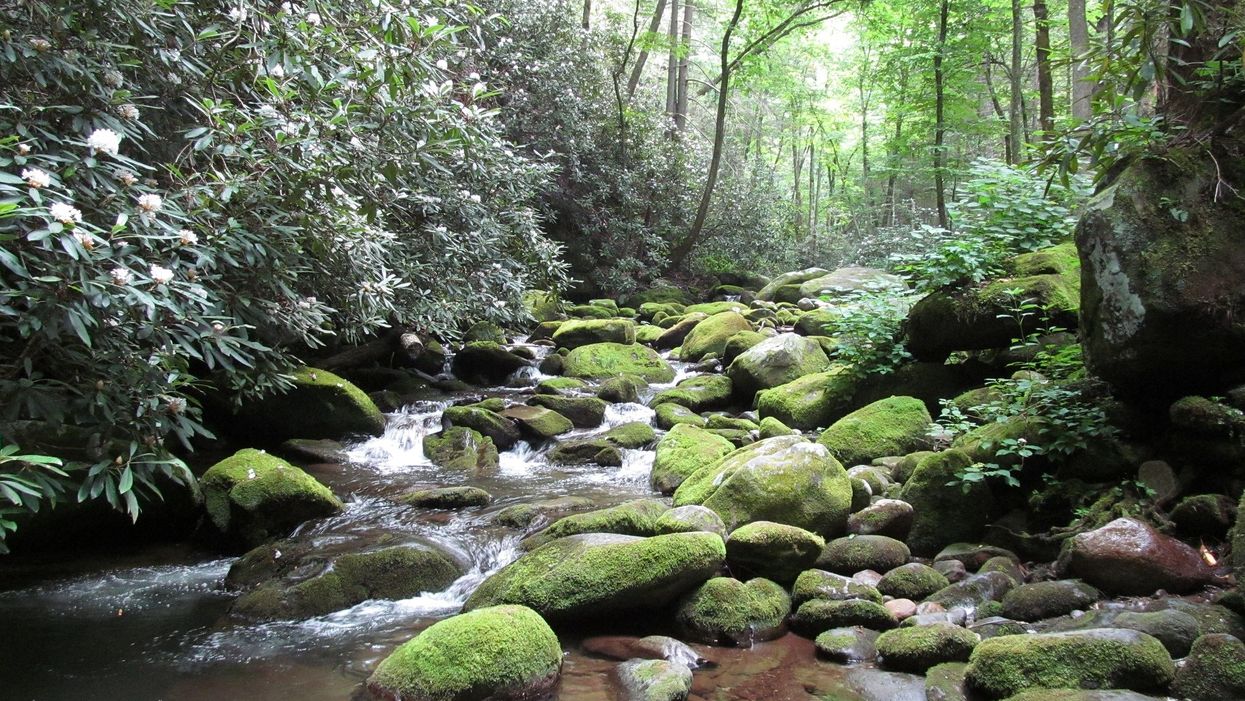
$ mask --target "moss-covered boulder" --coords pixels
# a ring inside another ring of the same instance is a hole
[[[794,325],[794,331],[805,336],[832,336],[839,324],[843,316],[841,312],[828,308],[818,308],[802,313]]]
[[[455,509],[489,505],[492,501],[492,495],[480,488],[464,486],[416,490],[405,494],[400,498],[401,502],[408,505],[426,508],[447,509]]]
[[[838,268],[828,274],[805,281],[800,286],[800,296],[809,298],[826,297],[840,297],[855,292],[881,288],[889,288],[902,290],[907,288],[907,283],[900,277],[879,269],[855,266]]]
[[[246,402],[236,410],[228,422],[230,431],[241,436],[253,438],[265,445],[276,445],[293,438],[340,440],[347,437],[365,435],[379,436],[384,432],[386,421],[380,410],[364,391],[338,375],[318,368],[303,367],[292,372],[292,388],[285,392]]]
[[[842,537],[830,541],[817,559],[818,568],[841,574],[850,575],[863,570],[871,570],[885,572],[907,563],[910,556],[909,548],[901,541],[884,536],[868,535]]]
[[[210,467],[200,480],[207,514],[212,525],[226,540],[252,547],[272,539],[287,536],[298,526],[307,520],[329,516],[339,512],[343,506],[330,490],[299,468],[275,456],[253,449],[244,449]]]
[[[500,412],[501,416],[514,422],[519,426],[521,433],[530,439],[541,441],[550,439],[573,430],[574,426],[571,420],[552,410],[540,406],[514,405]]]
[[[692,672],[685,664],[661,659],[632,659],[620,664],[617,669],[618,679],[626,694],[627,701],[685,701],[691,691],[693,678]]]
[[[577,465],[594,463],[598,465],[617,467],[623,465],[623,454],[619,447],[606,439],[597,437],[560,442],[553,447],[546,456],[551,463],[565,465]]]
[[[1199,494],[1183,498],[1172,510],[1171,518],[1181,534],[1196,537],[1222,539],[1237,519],[1238,509],[1237,503],[1223,494]]]
[[[533,290],[524,291],[522,299],[525,310],[538,322],[548,322],[562,319],[566,316],[561,311],[562,303],[558,296],[544,290]]]
[[[737,333],[752,330],[751,323],[736,310],[718,312],[699,322],[683,341],[679,355],[682,360],[692,362],[697,361],[710,353],[720,356],[724,353],[727,340]]]
[[[725,538],[726,530],[721,518],[714,512],[706,507],[695,505],[689,505],[670,509],[661,514],[655,525],[656,535],[701,531],[715,533]]]
[[[728,564],[733,572],[751,576],[762,577],[784,584],[793,583],[798,575],[812,566],[825,546],[823,538],[806,530],[789,525],[757,520],[732,531],[726,541]]]
[[[1035,621],[1067,614],[1073,611],[1086,609],[1101,598],[1101,592],[1091,586],[1077,580],[1061,580],[1025,584],[1012,590],[1002,599],[1002,615],[1011,619],[1023,621]]]
[[[636,342],[647,346],[654,347],[666,330],[658,326],[650,324],[642,324],[636,328]]]
[[[1011,454],[999,455],[998,450],[1009,440],[1024,441],[1036,445],[1041,445],[1043,438],[1048,431],[1047,423],[1041,418],[1011,418],[1004,421],[991,422],[973,429],[957,437],[951,446],[964,452],[975,462],[993,463],[1005,466],[1019,465],[1020,457]],[[1029,459],[1029,465],[1041,464],[1041,455]]]
[[[807,430],[828,425],[846,415],[853,409],[853,398],[859,383],[859,377],[846,366],[834,366],[828,371],[809,374],[788,383],[759,392],[756,397],[758,413],[763,418],[775,418],[791,428]]]
[[[1188,150],[1171,150],[1159,158],[1136,159],[1092,200],[1077,230],[1077,242],[1084,268],[1084,343],[1087,363],[1120,393],[1152,403],[1192,394],[1219,395],[1245,380],[1245,316],[1223,312],[1245,306],[1245,258],[1240,223],[1245,215],[1245,204],[1237,197],[1208,197],[1222,181],[1238,182],[1244,173],[1240,159],[1214,159],[1203,148],[1191,146]],[[1178,219],[1171,212],[1186,212],[1188,218]]]
[[[941,605],[947,609],[961,609],[976,611],[988,605],[996,610],[991,615],[997,615],[1002,611],[990,603],[999,603],[1007,593],[1017,586],[1018,582],[1007,574],[998,571],[974,574],[953,583],[929,596],[925,600]]]
[[[632,344],[636,342],[636,325],[631,319],[579,319],[565,322],[553,333],[552,340],[560,347],[571,349],[596,343],[605,343]]]
[[[877,587],[883,594],[897,598],[904,598],[916,601],[920,601],[951,584],[944,575],[928,565],[913,562],[887,570],[878,583]]]
[[[517,701],[544,696],[554,689],[561,671],[562,651],[556,635],[535,611],[522,606],[499,606],[479,609],[437,622],[397,649],[383,660],[367,681],[367,688],[374,698],[410,701]]]
[[[797,432],[778,419],[772,416],[762,417],[759,423],[759,433],[761,439],[793,435]]]
[[[691,298],[685,290],[666,283],[656,284],[652,287],[632,294],[624,300],[629,307],[641,307],[646,304],[673,304],[681,306],[691,304]]]
[[[860,582],[848,577],[817,569],[809,569],[798,576],[792,590],[794,605],[798,606],[809,600],[818,599],[837,601],[860,599],[871,601],[878,604],[883,604],[883,596],[876,588]]]
[[[463,567],[441,551],[425,545],[412,543],[329,555],[313,543],[290,540],[260,546],[246,554],[232,566],[226,580],[227,586],[244,591],[231,605],[231,614],[247,620],[258,621],[308,618],[346,609],[369,599],[405,599],[423,592],[442,591],[464,573]]]
[[[677,608],[676,619],[685,635],[694,640],[710,644],[731,644],[745,646],[777,637],[783,633],[785,620],[791,609],[790,598],[785,590],[773,581],[761,578],[750,579],[746,582],[726,577],[718,577],[709,580],[682,599]]]
[[[726,341],[721,359],[724,365],[729,366],[738,356],[772,336],[754,331],[742,331],[733,335]]]
[[[640,449],[652,445],[657,439],[656,434],[652,427],[646,422],[637,421],[618,425],[601,434],[602,438],[621,448],[628,449]]]
[[[733,386],[730,378],[723,375],[709,374],[683,380],[674,387],[657,393],[649,404],[654,407],[664,403],[675,403],[686,407],[696,413],[725,409],[731,405]]]
[[[1069,329],[1077,327],[1080,304],[1080,270],[1070,270],[1066,272],[1003,278],[978,287],[939,290],[927,296],[912,307],[907,320],[907,347],[919,360],[942,361],[951,351],[1007,348],[1022,331],[1011,316],[1011,310],[1023,300],[1031,300],[1044,308],[1054,324]]]
[[[671,382],[675,376],[673,368],[652,349],[638,344],[598,343],[574,348],[567,356],[565,362],[565,376],[589,379],[606,379],[620,375],[635,375],[654,383]]]
[[[817,341],[786,332],[764,340],[735,358],[727,370],[727,374],[732,380],[736,394],[743,399],[751,399],[756,392],[786,384],[804,376],[825,371],[831,363]]]
[[[823,535],[834,535],[843,531],[851,501],[851,486],[845,470],[823,447],[796,436],[783,436],[764,440],[732,452],[718,463],[701,469],[686,479],[674,493],[674,505],[702,504],[718,513],[730,531],[749,522],[766,520],[795,526]]]
[[[656,425],[663,429],[670,429],[681,424],[688,424],[704,429],[708,423],[707,419],[696,412],[679,404],[667,402],[654,406]]]
[[[849,664],[874,661],[877,656],[876,641],[879,632],[859,626],[830,629],[818,635],[814,641],[815,648],[819,657],[840,664]]]
[[[1172,689],[1177,697],[1194,701],[1216,701],[1222,699],[1245,699],[1245,643],[1233,636],[1225,634],[1208,634],[1200,637],[1195,641],[1187,659],[1177,672]]]
[[[504,508],[495,515],[493,522],[502,527],[518,529],[538,528],[550,522],[550,520],[568,513],[592,508],[595,504],[586,497],[563,496],[513,505]]]
[[[969,685],[992,699],[1005,698],[1028,689],[1089,689],[1112,688],[1151,691],[1163,690],[1174,678],[1174,664],[1160,642],[1151,636],[1131,630],[1096,629],[1076,632],[1001,636],[982,641],[973,652],[966,674]]]
[[[835,422],[819,437],[818,442],[825,446],[845,465],[863,464],[880,457],[908,454],[926,446],[929,441],[928,433],[933,421],[923,401],[910,397],[891,397],[868,405],[851,413]]]
[[[930,454],[920,461],[901,492],[901,498],[912,505],[914,512],[912,525],[906,542],[914,554],[921,556],[932,556],[945,546],[951,543],[978,539],[989,517],[994,501],[990,489],[984,482],[970,483],[968,490],[947,486],[959,481],[958,474],[974,463],[963,451],[950,450],[940,453]]]
[[[513,446],[521,437],[519,430],[515,422],[483,406],[473,405],[448,407],[443,413],[443,419],[453,427],[464,427],[469,428],[491,439],[495,446],[501,450],[506,450]]]
[[[656,520],[670,508],[658,500],[642,499],[628,502],[612,507],[567,516],[556,521],[547,528],[523,541],[523,548],[530,550],[558,538],[588,533],[610,533],[645,537],[657,534]]]
[[[658,442],[649,480],[654,489],[664,494],[671,494],[691,475],[718,462],[736,448],[730,441],[691,424],[679,424],[672,427],[668,433]]]
[[[950,623],[935,623],[930,625],[906,627],[884,632],[875,640],[881,664],[885,668],[902,672],[923,673],[934,665],[950,662],[967,662],[973,650],[981,640],[977,634]]]
[[[499,343],[492,341],[474,341],[467,344],[454,355],[451,366],[455,376],[465,381],[480,384],[498,384],[503,382],[515,371],[530,364],[528,360],[509,351]]]
[[[882,535],[905,541],[910,531],[914,515],[913,507],[903,500],[882,498],[872,502],[867,506],[849,515],[847,527],[848,533],[858,535]]]
[[[897,626],[899,622],[888,609],[879,603],[861,599],[838,600],[812,599],[801,604],[790,620],[791,629],[806,637],[814,638],[828,629],[858,626],[874,630],[888,630]]]
[[[633,403],[638,401],[640,393],[648,386],[642,378],[624,375],[606,380],[602,382],[596,393],[598,398],[610,403]]]
[[[529,404],[546,408],[569,419],[576,428],[595,428],[603,423],[607,405],[603,400],[594,397],[572,396],[538,395],[529,400]]]
[[[450,428],[439,433],[425,436],[423,442],[424,452],[427,458],[437,465],[458,471],[471,472],[490,470],[498,467],[500,457],[493,440],[470,428],[460,426]]]
[[[757,292],[757,299],[765,301],[778,301],[778,293],[783,287],[795,286],[798,295],[798,287],[805,282],[828,275],[832,272],[823,268],[813,267],[802,270],[784,273],[775,277],[766,285]]]
[[[492,575],[469,597],[464,607],[467,611],[502,603],[516,603],[530,606],[551,622],[571,622],[589,620],[611,620],[621,613],[659,610],[717,573],[725,562],[725,545],[717,534],[698,532],[664,535],[647,538],[610,534],[586,534],[557,539],[521,557]]]

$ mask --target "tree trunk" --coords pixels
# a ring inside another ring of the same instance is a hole
[[[678,81],[679,19],[679,0],[670,0],[671,14],[668,32],[669,50],[667,72],[667,82],[666,113],[668,117],[673,118],[677,107]]]
[[[730,41],[739,24],[744,6],[746,0],[736,0],[733,14],[724,32],[719,55],[721,71],[715,120],[713,148],[706,182],[692,227],[686,236],[672,250],[668,266],[672,269],[680,267],[701,237],[720,170],[725,137],[725,124],[729,101],[729,90],[731,74],[730,61]]]
[[[691,47],[693,35],[693,24],[695,9],[694,0],[684,0],[684,12],[678,69],[677,94],[675,116],[675,126],[681,132],[686,126],[688,107],[688,89]]]
[[[896,114],[896,125],[888,160],[888,173],[884,205],[885,209],[883,214],[884,220],[883,226],[892,226],[895,222],[895,192],[899,162],[899,145],[903,132],[903,114]]]
[[[943,65],[948,30],[949,0],[942,0],[940,7],[938,29],[938,41],[934,58],[935,94],[936,103],[935,116],[934,166],[936,208],[940,227],[947,229],[949,225],[944,186],[944,173],[945,155],[944,151],[945,133],[945,79]]]
[[[648,57],[648,51],[645,47],[640,53],[634,66],[629,79],[627,89],[627,96],[630,100],[635,93]],[[659,31],[661,20],[664,15],[667,0],[658,0],[657,4],[649,24],[648,34],[655,34]]]
[[[1091,99],[1094,85],[1090,80],[1085,56],[1089,49],[1089,35],[1086,14],[1086,0],[1068,0],[1069,36],[1071,63],[1071,113],[1075,120],[1087,120],[1091,115]]]
[[[1019,163],[1023,158],[1024,146],[1022,59],[1023,26],[1020,0],[1011,0],[1012,16],[1012,44],[1010,74],[1010,94],[1009,131],[1012,148],[1010,162],[1014,164]]]
[[[379,363],[387,363],[398,359],[400,365],[415,360],[424,350],[424,343],[414,332],[393,328],[377,338],[362,345],[343,350],[329,357],[317,361],[316,366],[330,371],[359,368]]]
[[[584,0],[583,6],[582,27],[585,30],[590,30],[591,26],[592,0]]]
[[[1051,70],[1051,57],[1049,16],[1046,0],[1034,0],[1033,8],[1036,28],[1035,40],[1039,99],[1039,120],[1040,130],[1048,135],[1054,132],[1053,80]]]
[[[802,216],[803,199],[802,194],[802,174],[805,149],[797,141],[792,144],[793,182],[793,195],[794,223],[798,233]],[[799,135],[797,132],[797,140]]]

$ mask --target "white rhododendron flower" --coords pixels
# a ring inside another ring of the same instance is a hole
[[[137,177],[133,172],[126,170],[116,172],[115,177],[124,185],[131,186],[137,182]]]
[[[42,170],[37,168],[33,168],[23,170],[21,177],[27,182],[30,187],[37,189],[49,186],[51,182],[49,174]]]
[[[132,273],[127,269],[118,267],[111,270],[110,275],[114,283],[118,285],[127,285],[131,283],[133,279]]]
[[[163,285],[172,281],[174,274],[172,270],[158,265],[152,265],[150,269],[150,275],[153,281],[159,285]]]
[[[198,243],[198,236],[190,230],[183,229],[179,231],[179,242],[183,245],[193,245]]]
[[[27,144],[23,143],[18,145],[18,151],[20,155],[27,155],[31,153],[31,147]]]
[[[322,21],[320,14],[315,12],[312,12],[307,15],[305,19],[308,24],[312,26],[319,26]]]
[[[154,213],[161,210],[163,203],[162,199],[159,195],[151,194],[144,194],[138,198],[138,207],[145,213]]]
[[[49,208],[49,212],[52,217],[62,224],[69,225],[76,223],[81,222],[82,218],[81,211],[67,203],[53,203]]]
[[[167,411],[172,414],[180,414],[185,411],[187,404],[186,399],[179,397],[173,397],[168,400],[167,407]]]
[[[94,130],[87,140],[87,146],[92,149],[112,155],[117,155],[119,151],[119,145],[123,135],[110,129],[102,128]]]
[[[95,240],[91,234],[82,232],[75,232],[73,235],[74,240],[85,249],[92,250],[95,245]]]
[[[269,75],[274,78],[279,79],[284,78],[286,74],[282,64],[275,64],[269,71]]]
[[[124,104],[117,107],[117,114],[124,119],[132,121],[139,119],[139,111],[137,106],[132,104]]]

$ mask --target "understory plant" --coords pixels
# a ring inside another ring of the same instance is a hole
[[[891,283],[870,283],[863,288],[835,300],[835,317],[825,332],[836,339],[834,359],[841,361],[859,375],[888,374],[912,358],[902,341],[902,326],[916,297],[905,285]]]

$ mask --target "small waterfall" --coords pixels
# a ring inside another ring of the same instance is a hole
[[[384,434],[348,448],[346,455],[349,463],[373,466],[378,472],[385,473],[405,471],[411,467],[429,465],[423,450],[424,437],[441,429],[441,415],[450,402],[423,402],[404,408],[390,415]]]

